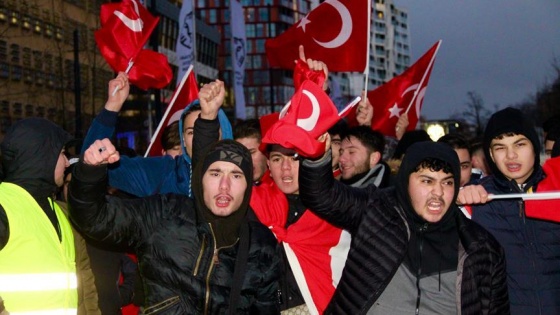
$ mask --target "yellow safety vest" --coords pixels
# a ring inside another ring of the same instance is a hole
[[[59,223],[62,238],[61,242],[53,225],[43,210],[29,193],[19,186],[9,183],[0,183],[0,203],[6,212],[9,224],[9,237],[8,242],[4,248],[0,250],[0,295],[4,301],[6,310],[12,315],[49,315],[76,314],[78,302],[74,239],[69,221],[56,203],[52,203]]]

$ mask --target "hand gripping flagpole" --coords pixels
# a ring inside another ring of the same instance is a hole
[[[134,61],[131,59],[130,59],[126,70],[125,73],[125,74],[129,75],[128,74],[134,64]],[[116,86],[112,93],[112,96],[115,96],[116,92],[121,88],[118,86]]]
[[[423,85],[423,83],[425,80],[427,75],[430,71],[431,70],[439,49],[441,45],[442,41],[443,40],[438,40],[438,45],[426,70],[418,86],[414,92],[413,96],[404,114],[408,115],[410,109],[416,99],[417,96],[419,91]]]

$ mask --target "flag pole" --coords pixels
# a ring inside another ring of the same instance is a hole
[[[369,74],[369,64],[370,54],[371,28],[371,24],[372,20],[371,15],[371,0],[368,0],[368,9],[367,13],[368,17],[367,36],[366,60],[366,66],[364,72],[365,81],[364,84],[364,89],[366,92],[366,99],[367,97],[368,84]]]
[[[560,191],[557,191],[553,192],[549,192],[533,193],[529,194],[525,193],[509,194],[502,194],[498,195],[490,194],[489,195],[490,200],[505,199],[522,198],[524,200],[541,200],[556,199],[560,199]]]
[[[423,85],[423,81],[424,82],[427,75],[431,70],[437,54],[443,40],[439,40],[437,46],[436,50],[433,55],[427,68],[418,86],[414,92],[413,96],[404,114],[406,114],[407,115],[411,107],[415,100],[420,89]]]
[[[132,59],[130,59],[126,70],[125,73],[125,74],[129,75],[128,74],[132,67],[134,63]],[[116,92],[121,88],[118,86],[116,86],[112,93],[112,96],[115,96]]]
[[[156,141],[157,136],[162,128],[166,128],[163,126],[163,122],[169,114],[174,104],[180,93],[179,93],[182,89],[188,77],[193,69],[193,64],[191,64],[183,76],[172,97],[161,120],[162,123],[158,124],[156,131],[152,135],[149,145],[145,153],[144,157],[147,157],[153,145],[154,141]]]

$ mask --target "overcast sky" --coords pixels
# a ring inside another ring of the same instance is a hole
[[[436,60],[422,108],[422,115],[429,119],[445,119],[456,113],[461,113],[466,107],[468,91],[475,91],[481,96],[487,108],[493,111],[495,103],[500,107],[519,103],[534,95],[538,89],[555,78],[555,74],[552,65],[555,56],[560,63],[560,0],[471,0],[467,1],[433,0],[393,0],[396,7],[408,9],[413,63],[438,40],[443,40]]]

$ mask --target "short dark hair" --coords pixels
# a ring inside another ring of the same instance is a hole
[[[348,125],[345,120],[340,120],[328,130],[328,132],[331,136],[334,135],[344,136],[348,131]]]
[[[166,126],[162,133],[161,140],[162,147],[164,150],[168,150],[172,149],[176,146],[181,145],[181,141],[179,131],[179,121],[176,121]]]
[[[382,133],[378,131],[373,130],[368,126],[357,126],[348,129],[346,133],[342,135],[341,139],[348,139],[352,136],[359,140],[367,149],[369,153],[376,152],[380,152],[382,156],[385,148],[385,139]]]
[[[466,149],[469,153],[470,156],[472,154],[471,147],[466,139],[462,136],[458,134],[446,134],[437,140],[437,142],[444,143],[450,145],[454,150],[461,149]]]
[[[544,132],[550,132],[554,126],[559,125],[560,125],[560,115],[556,114],[558,115],[554,115],[548,118],[544,121],[542,126]]]
[[[442,160],[435,158],[426,158],[420,162],[414,170],[414,172],[418,172],[422,169],[428,169],[434,172],[437,172],[442,171],[447,174],[453,174],[453,170],[452,166],[448,163]]]
[[[234,139],[249,138],[257,138],[260,143],[262,137],[260,125],[260,121],[257,119],[249,119],[247,120],[238,122],[235,126],[233,131]]]
[[[560,125],[555,125],[549,130],[545,138],[545,142],[546,140],[551,141],[558,141],[556,140],[560,138]]]

